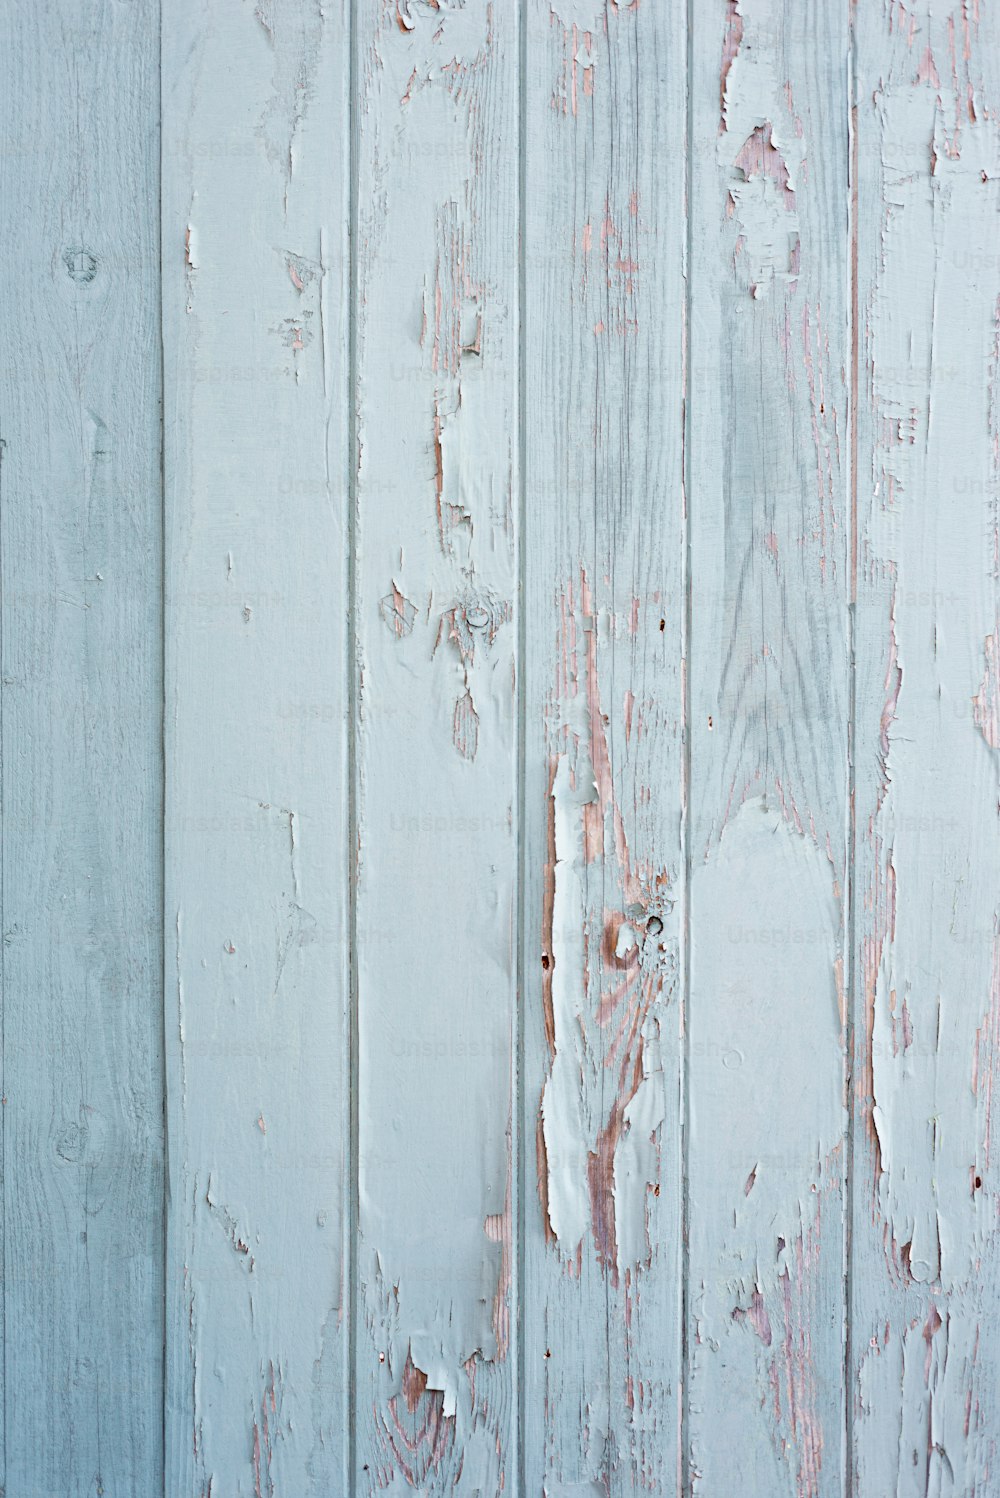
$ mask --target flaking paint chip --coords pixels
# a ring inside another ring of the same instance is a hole
[[[416,615],[416,607],[406,598],[398,587],[393,582],[391,592],[381,598],[379,606],[382,620],[398,639],[406,638],[412,631]]]

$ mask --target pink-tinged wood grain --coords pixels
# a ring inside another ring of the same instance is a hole
[[[465,1495],[510,1491],[515,1481],[514,1182],[515,889],[517,846],[518,193],[518,32],[516,7],[479,0],[458,6],[361,0],[356,12],[356,147],[358,158],[355,411],[356,519],[357,833],[358,1181],[355,1492]]]
[[[857,466],[857,688],[856,750],[855,1145],[850,1380],[854,1479],[857,1498],[916,1494],[985,1495],[1000,1481],[996,1421],[1000,1340],[995,1081],[1000,1063],[998,764],[996,644],[1000,606],[1000,266],[996,236],[1000,199],[1000,24],[992,5],[858,5],[853,222],[856,244]]]
[[[525,950],[524,1433],[525,1491],[557,1494],[669,1492],[677,1482],[680,1406],[681,1034],[684,544],[682,475],[684,294],[683,271],[686,22],[678,8],[532,2],[527,8],[525,179],[525,572],[527,593]]]
[[[685,1459],[691,1493],[831,1498],[843,1488],[843,1393],[848,727],[850,709],[847,190],[848,15],[846,7],[764,0],[714,0],[694,9],[692,55],[690,530],[691,537],[688,1103],[687,1422]]]
[[[406,1498],[995,1498],[1000,1476],[1000,0],[178,0],[170,6],[51,0],[0,10],[0,802],[1,1498]]]

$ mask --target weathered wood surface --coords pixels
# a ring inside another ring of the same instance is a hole
[[[859,1495],[986,1494],[997,1490],[1000,1328],[995,1082],[1000,1064],[1000,835],[997,786],[1000,583],[1000,144],[1000,18],[994,5],[858,5],[853,221],[856,235],[857,444],[856,985],[855,1148],[850,1363],[855,1490]]]
[[[690,526],[690,855],[686,1333],[688,1349],[687,1451],[691,1492],[827,1497],[842,1491],[847,847],[849,676],[847,141],[848,32],[846,7],[770,0],[713,1],[695,10],[692,43]]]
[[[3,1340],[2,1491],[11,1496],[157,1493],[161,1490],[163,1199],[161,988],[161,636],[160,391],[158,233],[158,7],[54,2],[40,7],[0,6],[0,252],[4,305],[0,328],[0,555],[2,688]]]
[[[994,1083],[1000,1063],[1000,131],[1000,17],[995,0],[690,0],[180,0],[158,3],[0,4],[0,254],[4,268],[0,405],[3,1399],[0,1489],[9,1498],[271,1498],[382,1494],[820,1498],[984,1498],[1000,1484],[1000,1272]]]
[[[511,1324],[517,827],[515,618],[518,496],[518,33],[515,7],[360,1],[356,15],[357,271],[355,293],[356,635],[357,884],[358,1172],[355,1492],[500,1493],[515,1484],[515,1360]]]
[[[347,258],[349,38],[344,7],[228,0],[182,0],[166,9],[163,43],[163,256],[167,582],[165,935],[170,1215],[167,1248],[166,1492],[172,1495],[323,1495],[346,1490],[348,1133],[347,1128]]]
[[[524,1325],[525,1492],[567,1494],[673,1492],[677,1479],[681,1384],[681,981],[683,736],[684,532],[682,477],[684,397],[684,173],[665,169],[664,142],[674,142],[682,164],[686,111],[684,23],[676,7],[531,2],[526,8],[525,395],[525,874]]]

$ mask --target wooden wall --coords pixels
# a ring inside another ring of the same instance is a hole
[[[1000,1490],[1000,944],[1000,0],[48,0],[0,6],[0,899],[2,1240],[0,1494],[7,1498],[500,1498],[988,1498]]]

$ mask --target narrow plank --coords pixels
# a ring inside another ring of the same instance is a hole
[[[676,1491],[681,1380],[680,930],[682,903],[684,536],[682,479],[686,28],[683,8],[533,0],[527,8],[525,553],[527,628],[525,815],[526,821],[524,1390],[525,1492],[556,1496]]]
[[[1000,1062],[1000,842],[998,838],[998,653],[1000,634],[1000,273],[996,229],[1000,207],[1000,20],[993,6],[884,2],[857,9],[856,208],[858,395],[856,1120],[851,1370],[855,1493],[861,1498],[992,1493],[997,1484],[1000,1333],[996,1135]]]
[[[847,395],[847,185],[848,13],[844,6],[779,0],[711,0],[694,15],[691,306],[691,682],[689,1118],[688,1458],[692,1492],[819,1498],[843,1490],[846,834],[848,798],[847,731],[850,704]]]
[[[510,1282],[512,1270],[512,1038],[514,1031],[513,905],[516,867],[516,685],[518,253],[518,40],[516,7],[476,0],[447,8],[430,0],[359,0],[356,24],[358,231],[356,300],[358,792],[357,867],[359,1189],[356,1492],[495,1493],[513,1484]]]
[[[0,101],[0,261],[6,311],[0,321],[0,595],[2,599],[3,1207],[3,1341],[5,1457],[1,1489],[12,1495],[162,1492],[161,1418],[162,1346],[161,716],[161,493],[159,469],[158,160],[158,7],[53,1],[41,7],[0,6]]]
[[[168,569],[166,926],[169,1178],[166,1490],[173,1494],[325,1495],[346,1489],[346,1097],[347,319],[346,270],[349,46],[347,6],[234,0],[179,0],[164,19],[163,225]]]

